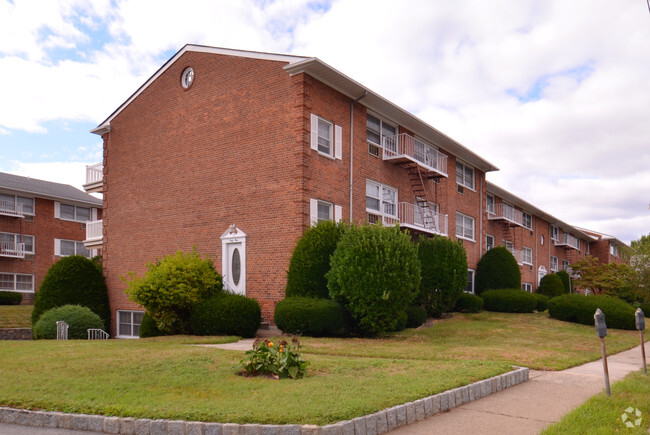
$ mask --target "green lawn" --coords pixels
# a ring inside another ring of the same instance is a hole
[[[352,418],[509,371],[513,364],[542,369],[560,369],[599,358],[600,345],[592,327],[555,321],[542,314],[514,314],[480,313],[467,315],[455,314],[453,318],[435,322],[432,327],[407,331],[375,339],[332,339],[303,338],[303,355],[311,364],[304,379],[279,381],[265,378],[244,378],[236,374],[243,352],[189,346],[193,343],[234,341],[235,337],[171,337],[137,340],[0,342],[0,365],[11,377],[11,382],[0,383],[0,404],[15,407],[124,416],[230,422],[325,424]],[[638,332],[610,330],[607,349],[612,353],[635,346],[638,341]]]
[[[650,427],[650,377],[640,371],[629,375],[624,379],[613,384],[611,389],[612,395],[608,398],[604,392],[590,399],[585,403],[568,414],[558,423],[547,428],[542,434],[547,435],[573,433],[606,434],[616,433],[647,434]],[[625,412],[628,416],[627,421],[631,421],[633,425],[637,419],[636,412],[637,408],[641,413],[640,425],[628,428],[622,418]],[[626,413],[627,408],[632,408],[632,412]]]
[[[0,308],[0,328],[31,327],[31,314],[33,309],[33,305],[2,305]]]

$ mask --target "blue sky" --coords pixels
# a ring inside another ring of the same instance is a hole
[[[315,56],[410,111],[502,169],[487,179],[571,224],[611,234],[627,242],[650,232],[650,49],[650,17],[646,3],[636,0],[525,0],[391,1],[387,0],[331,1],[287,0],[187,0],[182,3],[147,0],[0,0],[0,170],[82,186],[85,176],[85,166],[102,160],[100,138],[88,132],[106,118],[172,55],[187,43],[251,50]]]

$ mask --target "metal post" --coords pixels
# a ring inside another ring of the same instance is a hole
[[[635,321],[637,330],[639,330],[640,336],[643,370],[645,375],[647,375],[646,359],[645,352],[644,332],[645,326],[645,316],[641,308],[637,308],[635,315]]]
[[[603,364],[604,373],[606,386],[606,393],[608,397],[612,395],[611,394],[609,378],[607,362],[607,357],[605,343],[604,339],[607,335],[607,328],[605,320],[605,315],[599,307],[594,314],[595,327],[597,334],[601,341],[601,348]]]
[[[608,397],[611,396],[610,384],[608,370],[607,357],[605,343],[605,339],[601,337],[601,348],[603,364],[604,374],[606,386],[606,393]]]

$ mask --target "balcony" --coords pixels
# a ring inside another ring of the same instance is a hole
[[[25,243],[4,242],[0,242],[0,257],[19,258],[25,258]]]
[[[522,251],[515,249],[511,247],[506,246],[506,249],[513,255],[516,260],[518,265],[520,265],[520,266],[524,264],[523,261]]]
[[[411,163],[415,163],[424,169],[428,178],[448,177],[447,168],[447,156],[441,153],[433,147],[416,139],[408,134],[400,134],[395,136],[383,138],[383,160],[388,160],[398,164]]]
[[[556,246],[561,246],[578,250],[580,249],[580,246],[579,239],[572,235],[567,233],[565,233],[555,242]]]
[[[97,164],[86,166],[86,182],[83,186],[86,192],[89,193],[97,192],[100,193],[103,191],[103,163],[97,163]]]
[[[16,217],[24,218],[23,210],[23,206],[12,201],[0,201],[0,215]]]
[[[448,216],[435,212],[429,208],[425,208],[409,203],[402,202],[397,204],[397,217],[386,215],[381,215],[368,211],[367,221],[371,224],[377,223],[381,221],[382,225],[388,226],[392,226],[398,223],[401,228],[407,228],[431,234],[446,236],[448,235]]]
[[[515,208],[507,204],[495,204],[493,211],[488,210],[488,220],[498,220],[507,222],[507,223],[523,227],[525,227],[523,220],[523,212],[515,209]]]
[[[86,239],[84,240],[84,244],[87,249],[94,249],[101,248],[103,241],[103,220],[99,220],[97,221],[90,221],[86,222]]]

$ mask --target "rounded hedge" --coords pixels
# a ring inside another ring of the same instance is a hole
[[[547,296],[537,293],[533,293],[533,295],[536,299],[537,303],[535,310],[539,312],[542,312],[546,310],[548,306],[549,299]]]
[[[394,326],[389,330],[386,332],[396,332],[403,331],[407,326],[408,320],[408,316],[405,310],[397,316],[397,321],[396,321]]]
[[[325,275],[330,269],[330,259],[345,228],[344,224],[336,224],[330,221],[322,221],[315,226],[311,228],[302,236],[292,254],[287,274],[287,282],[285,297],[305,297],[330,299],[329,292]]]
[[[65,305],[48,310],[42,314],[36,323],[33,328],[33,335],[35,339],[57,339],[57,321],[64,321],[69,325],[68,334],[68,339],[88,339],[87,329],[103,329],[103,323],[99,316],[86,307],[77,305]]]
[[[278,328],[286,334],[302,335],[309,336],[332,336],[344,334],[346,330],[346,325],[344,312],[339,303],[328,299],[299,297],[290,297],[278,302],[275,308],[274,317],[274,322]]]
[[[499,289],[495,290],[489,290],[482,293],[481,296],[484,302],[484,309],[488,311],[512,313],[529,313],[534,311],[537,306],[537,298],[531,293],[518,289]]]
[[[159,330],[154,319],[147,313],[145,312],[142,319],[139,330],[139,337],[142,338],[155,337],[167,335],[167,334]]]
[[[15,292],[9,291],[0,291],[0,305],[19,305],[22,300],[22,293]]]
[[[548,274],[543,277],[540,281],[537,291],[537,293],[552,298],[559,296],[565,293],[565,288],[561,278],[555,274]]]
[[[405,312],[407,316],[407,320],[406,325],[407,328],[416,328],[420,326],[426,322],[427,318],[427,311],[423,307],[419,306],[408,306]]]
[[[548,309],[550,317],[560,320],[588,325],[594,325],[594,314],[597,308],[601,309],[605,315],[606,324],[608,328],[632,330],[636,329],[635,322],[635,310],[632,306],[621,300],[610,296],[603,295],[593,296],[594,295],[586,296],[578,294],[571,294],[557,297],[550,300],[548,305]]]
[[[75,255],[62,258],[51,266],[44,278],[34,300],[34,307],[31,320],[34,326],[42,314],[53,308],[70,304],[79,305],[87,307],[99,316],[103,322],[102,328],[106,331],[110,330],[110,312],[107,288],[102,273],[92,261],[82,256]]]
[[[521,273],[516,260],[510,251],[503,247],[496,247],[489,250],[482,256],[477,265],[475,284],[475,290],[478,295],[482,295],[483,291],[495,289],[517,289],[521,288]]]
[[[458,312],[477,313],[483,308],[484,302],[482,298],[476,295],[467,292],[463,292],[458,299],[455,306],[454,310]]]
[[[555,273],[555,275],[559,277],[562,281],[564,288],[564,293],[567,294],[571,293],[571,277],[566,271],[562,270]]]
[[[192,332],[197,335],[235,335],[249,338],[254,337],[261,324],[261,308],[257,301],[241,295],[226,293],[222,293],[195,303],[192,307],[190,317],[190,323]]]

